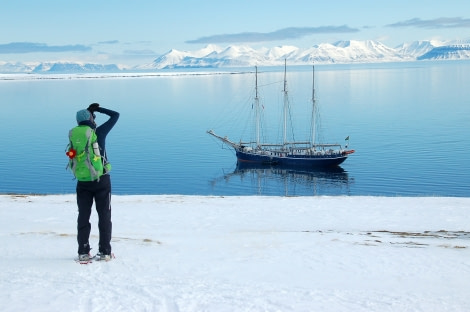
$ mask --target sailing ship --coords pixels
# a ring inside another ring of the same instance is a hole
[[[235,142],[226,137],[219,136],[212,129],[206,132],[234,149],[238,162],[258,164],[274,166],[276,165],[287,166],[300,166],[310,168],[325,168],[338,166],[346,160],[349,155],[356,151],[348,148],[348,144],[344,147],[340,144],[317,143],[315,139],[316,135],[316,117],[315,81],[315,66],[313,65],[312,76],[313,83],[311,100],[312,104],[312,111],[311,126],[312,132],[310,141],[287,141],[287,118],[290,107],[288,98],[287,83],[287,65],[285,62],[284,67],[283,109],[283,138],[282,142],[276,143],[265,143],[260,141],[260,120],[261,110],[258,93],[258,70],[255,66],[255,94],[253,107],[255,110],[255,127],[256,139],[252,141],[245,141]],[[349,135],[346,139],[349,144]]]

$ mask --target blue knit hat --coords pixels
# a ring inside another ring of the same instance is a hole
[[[83,121],[90,120],[91,115],[89,111],[86,109],[84,109],[77,112],[76,117],[77,123],[79,123]]]

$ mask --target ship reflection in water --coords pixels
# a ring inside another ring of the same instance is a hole
[[[228,173],[212,181],[213,186],[219,185],[223,182],[230,185],[231,189],[238,189],[237,195],[248,195],[295,196],[330,195],[349,195],[351,185],[354,181],[343,168],[337,167],[318,169],[296,166],[267,165],[238,162],[233,172]]]

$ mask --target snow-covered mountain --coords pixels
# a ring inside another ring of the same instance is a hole
[[[368,41],[342,41],[331,44],[322,44],[313,47],[305,51],[300,51],[296,57],[295,62],[306,64],[319,63],[359,63],[386,62],[406,60],[394,49],[390,48],[379,42],[370,40]]]
[[[454,43],[431,41],[418,41],[401,45],[395,48],[391,48],[377,41],[370,40],[364,41],[348,40],[350,41],[340,41],[332,44],[324,43],[305,49],[298,48],[293,46],[282,46],[271,48],[262,48],[257,50],[246,46],[229,46],[225,50],[212,45],[205,50],[210,53],[204,55],[201,51],[193,52],[172,50],[156,59],[151,63],[137,68],[145,69],[196,68],[247,67],[257,66],[273,66],[282,65],[286,59],[290,65],[310,65],[313,61],[317,64],[377,63],[382,62],[390,62],[411,61],[431,58],[426,54],[433,52],[432,59],[470,59],[469,50],[465,47],[470,46],[470,42],[460,44],[458,49]],[[448,45],[454,48],[445,49]]]
[[[204,55],[198,51],[196,53],[171,50],[167,53],[155,59],[153,63],[138,67],[142,69],[194,68],[200,68],[209,67],[213,68],[226,67],[269,66],[282,65],[284,60],[293,65],[300,65],[316,63],[343,63],[366,62],[385,62],[407,60],[412,59],[412,57],[405,58],[395,49],[390,48],[379,42],[375,41],[342,41],[332,44],[322,44],[306,49],[302,49],[292,46],[280,46],[272,48],[263,48],[257,50],[247,46],[230,46],[225,49],[218,48],[214,46],[206,50],[211,53]]]
[[[452,45],[436,47],[425,53],[417,58],[417,60],[440,60],[455,59],[470,59],[470,44],[463,44],[459,45]]]
[[[178,64],[191,64],[187,67],[206,67],[201,64],[201,66],[195,66],[198,59],[206,57],[214,53],[219,53],[223,49],[215,45],[209,45],[204,48],[196,51],[191,52],[185,51],[181,51],[173,49],[166,53],[158,57],[153,63],[149,64],[145,64],[137,67],[137,69],[146,70],[151,70],[155,69],[155,63],[158,63],[160,68],[165,68],[184,67],[186,66],[175,66]]]
[[[33,71],[34,69],[38,64],[39,63],[28,63],[14,62],[16,63],[8,62],[4,62],[0,61],[0,73],[28,73]]]
[[[34,73],[79,73],[102,72],[119,72],[120,68],[114,64],[102,65],[104,64],[77,63],[72,62],[55,62],[50,63],[41,63],[34,68],[31,72]]]
[[[400,55],[404,56],[408,56],[416,59],[418,57],[426,53],[436,47],[442,46],[443,44],[442,42],[436,41],[413,41],[415,42],[408,43],[404,43],[401,45],[395,48],[399,53]]]
[[[255,49],[248,46],[231,45],[225,48],[214,45],[209,45],[202,49],[194,51],[181,51],[173,49],[164,54],[157,57],[153,62],[136,66],[131,70],[146,71],[153,71],[162,69],[185,68],[218,68],[235,67],[274,66],[282,65],[285,59],[291,65],[326,64],[371,63],[429,60],[453,60],[470,59],[470,40],[457,42],[425,41],[417,41],[403,44],[394,48],[390,48],[380,42],[371,40],[361,41],[350,40],[333,43],[324,43],[308,48],[300,48],[293,46],[283,46]],[[14,63],[0,62],[0,73],[83,73],[106,72],[120,72],[124,69],[114,63],[109,65],[60,61],[62,62],[32,63]]]

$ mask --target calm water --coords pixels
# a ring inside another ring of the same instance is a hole
[[[350,136],[350,147],[357,151],[336,171],[293,170],[288,168],[237,168],[234,153],[205,133],[209,129],[238,141],[247,130],[246,113],[250,112],[254,77],[253,73],[167,76],[105,79],[0,80],[0,147],[0,193],[74,193],[76,183],[65,169],[67,161],[65,154],[68,130],[75,125],[75,112],[93,102],[120,112],[122,117],[107,139],[108,154],[113,167],[112,177],[114,194],[285,195],[337,195],[470,196],[470,62],[446,62],[343,66],[316,66],[316,89],[325,141],[343,143],[346,136]],[[311,91],[311,67],[292,67],[288,73],[288,86],[296,116],[296,139],[303,139],[307,132],[306,119]],[[282,71],[278,68],[266,68],[259,76],[260,91],[266,111],[268,128],[276,129],[279,118],[268,110],[268,106],[282,101]],[[105,118],[98,116],[98,124]]]

